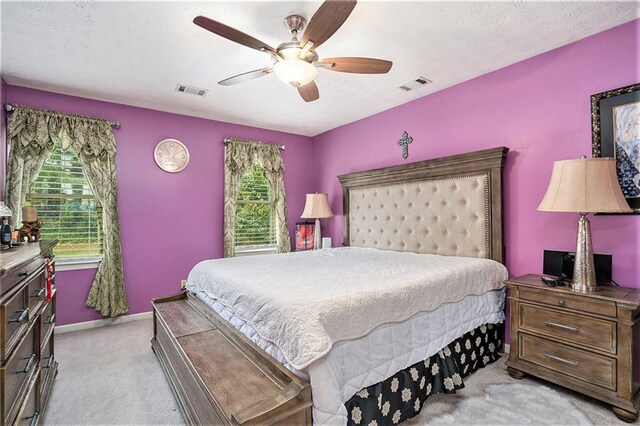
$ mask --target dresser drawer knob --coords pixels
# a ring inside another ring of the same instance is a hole
[[[51,368],[54,362],[54,357],[52,354],[48,359],[47,365],[41,368]]]
[[[552,322],[546,319],[544,323],[546,327],[548,327],[557,328],[575,333],[579,333],[580,327],[578,326],[569,326],[562,324]]]
[[[31,369],[36,360],[36,354],[32,354],[29,358],[27,364],[23,370],[20,370],[16,373],[28,373]]]
[[[20,312],[20,315],[16,318],[12,319],[7,322],[11,323],[20,323],[24,321],[25,319],[28,320],[29,314],[29,309],[27,308],[18,312]]]
[[[28,272],[26,271],[22,272],[21,271],[18,275],[21,277],[25,277],[28,276]]]
[[[30,417],[26,419],[31,419],[30,423],[29,424],[30,426],[34,426],[38,424],[38,420],[39,414],[37,411]]]
[[[579,361],[572,361],[553,355],[549,353],[545,353],[544,356],[552,360],[566,364],[577,367],[580,365]]]
[[[45,288],[38,289],[40,290],[35,291],[31,297],[36,298],[40,298],[45,294],[46,290]]]
[[[56,314],[52,314],[45,320],[45,324],[50,324],[54,323],[56,316]]]
[[[558,305],[562,307],[566,306],[565,305],[565,301],[563,300],[558,300]]]

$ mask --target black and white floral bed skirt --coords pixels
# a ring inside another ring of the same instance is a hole
[[[348,425],[359,425],[376,426],[397,424],[418,414],[422,406],[431,395],[438,393],[455,393],[457,389],[464,388],[463,378],[500,358],[498,351],[502,344],[503,325],[485,324],[463,335],[431,357],[412,365],[383,381],[358,391],[345,405],[348,413]]]

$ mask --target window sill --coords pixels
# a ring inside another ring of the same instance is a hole
[[[55,261],[55,267],[57,272],[60,271],[83,270],[84,269],[97,269],[102,261],[102,257],[92,257],[90,258],[71,258],[63,259],[57,258]]]
[[[268,254],[277,254],[277,247],[259,247],[261,248],[241,249],[235,249],[235,257],[251,256],[255,255]]]

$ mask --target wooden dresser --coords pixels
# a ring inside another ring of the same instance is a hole
[[[510,310],[510,352],[507,364],[510,375],[518,380],[527,373],[590,396],[610,404],[616,416],[625,421],[632,422],[638,417],[640,398],[640,289],[609,286],[599,286],[597,291],[592,293],[577,293],[566,287],[547,287],[541,280],[539,275],[527,275],[505,281],[509,290]]]
[[[0,252],[0,359],[1,363],[0,374],[0,414],[5,425],[24,424],[36,425],[41,422],[57,370],[57,363],[54,356],[55,295],[54,288],[51,302],[47,298],[47,276],[55,280],[52,250],[58,241],[42,241],[38,243],[26,243]],[[51,265],[48,272],[46,265],[47,258]]]

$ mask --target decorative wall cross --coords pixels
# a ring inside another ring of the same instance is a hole
[[[404,131],[400,140],[398,140],[397,144],[402,147],[402,155],[403,159],[405,159],[409,156],[408,149],[408,145],[412,143],[413,142],[413,138],[409,136],[407,132],[405,131]]]

